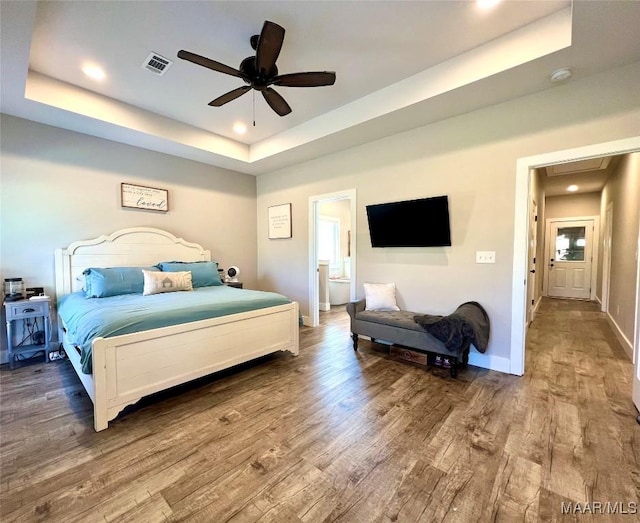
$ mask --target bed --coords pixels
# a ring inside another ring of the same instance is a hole
[[[277,351],[287,351],[294,355],[299,353],[299,335],[298,303],[290,302],[208,318],[118,335],[98,336],[91,341],[90,367],[91,373],[87,373],[86,355],[83,372],[82,351],[69,337],[66,327],[59,317],[59,338],[71,363],[94,405],[94,429],[101,432],[126,406],[134,404],[145,396]],[[184,262],[211,261],[210,251],[195,243],[188,242],[160,229],[139,227],[120,230],[94,239],[74,242],[65,249],[57,249],[55,253],[56,296],[58,303],[81,291],[83,286],[82,275],[86,268],[152,266],[162,261],[177,260]],[[240,293],[244,291],[225,287],[220,291]]]

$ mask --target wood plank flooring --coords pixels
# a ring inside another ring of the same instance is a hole
[[[348,319],[342,308],[323,313],[321,328],[302,328],[300,357],[278,354],[144,400],[97,434],[92,430],[92,405],[68,361],[28,363],[11,372],[5,364],[0,371],[0,521],[105,522],[201,521],[206,522],[434,522],[637,521],[637,516],[626,514],[640,498],[640,432],[631,398],[632,366],[595,303],[546,299],[529,331],[525,377],[515,377],[469,366],[454,381],[443,368],[422,368],[390,359],[385,346],[362,340],[357,354],[352,350]],[[619,514],[562,514],[562,503],[587,508],[609,501]]]

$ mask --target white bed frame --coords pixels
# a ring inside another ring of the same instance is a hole
[[[60,339],[68,356],[94,405],[94,427],[97,432],[106,429],[109,421],[113,419],[127,406],[135,403],[145,396],[276,351],[288,351],[295,355],[299,352],[298,303],[294,303],[114,337],[94,339],[92,361],[93,374],[84,374],[81,367],[79,351],[66,338],[63,326],[59,324]],[[80,290],[82,286],[80,274],[89,267],[148,266],[164,261],[210,261],[210,251],[195,243],[191,243],[160,229],[138,227],[125,229],[91,240],[74,242],[65,249],[56,249],[55,254],[56,297]]]

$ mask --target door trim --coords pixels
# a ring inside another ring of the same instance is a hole
[[[544,263],[539,266],[544,267],[543,282],[543,295],[548,297],[548,283],[549,273],[547,263],[550,258],[550,248],[551,222],[592,221],[593,221],[592,246],[592,254],[590,284],[590,300],[594,301],[596,299],[597,273],[599,250],[599,216],[580,216],[575,217],[549,218],[545,220]]]
[[[640,135],[629,138],[563,150],[532,156],[519,158],[516,162],[515,199],[513,249],[512,304],[511,327],[510,364],[512,374],[519,375],[524,375],[525,334],[526,328],[526,284],[527,280],[528,224],[529,204],[530,196],[531,170],[552,164],[562,163],[611,155],[623,154],[640,151]]]

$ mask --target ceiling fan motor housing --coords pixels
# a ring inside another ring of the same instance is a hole
[[[239,70],[242,75],[245,82],[249,84],[255,89],[260,91],[266,89],[270,84],[273,78],[278,75],[278,67],[274,64],[268,75],[263,75],[256,67],[256,56],[250,56],[242,60]]]

